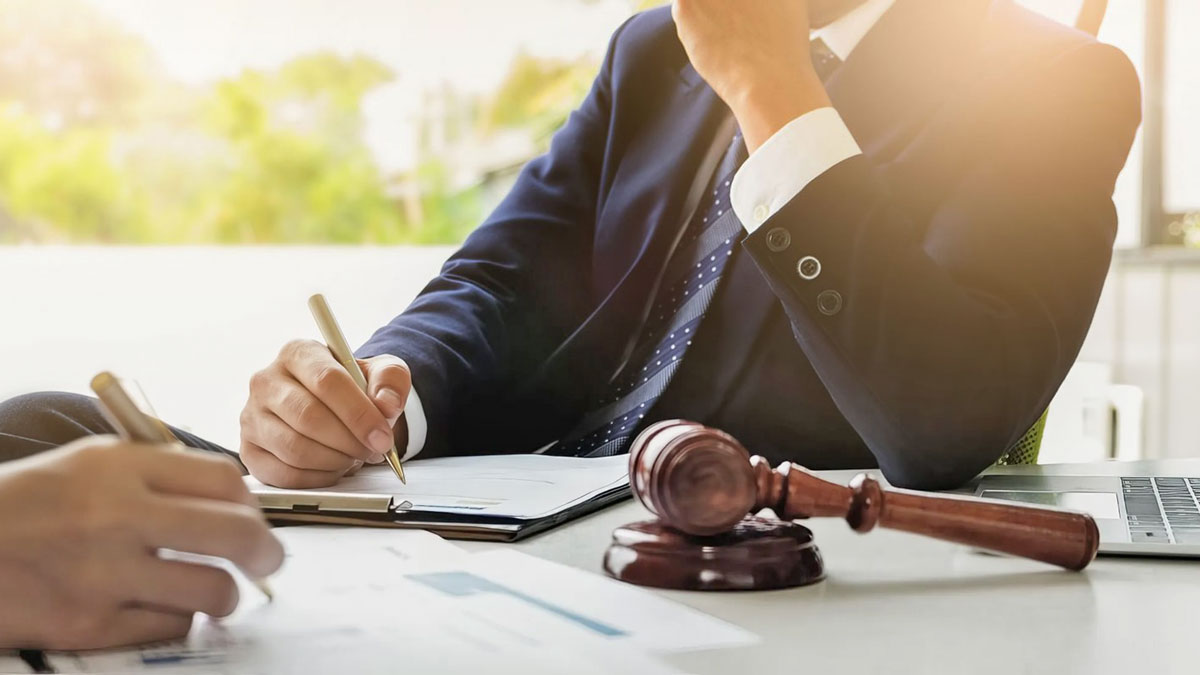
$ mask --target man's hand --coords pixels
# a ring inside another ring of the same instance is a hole
[[[731,109],[737,119],[750,152],[754,151],[786,124],[803,114],[831,104],[811,61],[809,42],[809,0],[673,0],[672,12],[680,39],[695,69]]]
[[[395,356],[381,356],[359,361],[366,375],[369,395],[363,393],[325,345],[314,341],[294,341],[285,345],[274,362],[251,378],[249,399],[241,415],[241,459],[253,475],[265,483],[279,487],[309,488],[328,487],[366,462],[378,464],[394,442],[402,449],[407,443],[407,426],[396,423],[404,409],[412,382],[407,365]]]
[[[155,446],[141,446],[102,436],[74,442],[62,449],[0,466],[0,648],[95,649],[176,638],[187,634],[195,611],[225,617],[238,603],[237,585],[227,572],[212,566],[162,559],[155,552],[162,548],[228,559],[256,579],[278,570],[284,553],[243,482],[239,468],[229,458]]]

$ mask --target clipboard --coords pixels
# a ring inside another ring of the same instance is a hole
[[[506,455],[415,460],[406,464],[410,480],[403,486],[388,477],[385,467],[371,467],[329,490],[279,490],[246,478],[268,519],[275,524],[331,524],[429,530],[445,538],[504,542],[520,540],[626,499],[631,495],[625,458],[584,459],[527,455]],[[387,486],[395,489],[392,493],[379,491]],[[449,491],[455,489],[457,494],[429,494]]]

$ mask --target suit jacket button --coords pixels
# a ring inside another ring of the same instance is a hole
[[[812,280],[818,277],[821,272],[821,264],[819,260],[812,256],[806,256],[801,258],[797,265],[797,270],[800,277],[805,280]]]
[[[789,232],[785,228],[777,227],[770,230],[767,235],[766,240],[767,246],[770,251],[778,253],[788,248],[791,242],[791,237]]]
[[[820,312],[827,316],[833,316],[839,313],[843,306],[843,298],[839,292],[832,290],[824,290],[817,297],[817,305]]]

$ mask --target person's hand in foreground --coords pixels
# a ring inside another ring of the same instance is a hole
[[[229,458],[158,446],[144,446],[102,436],[80,440],[51,452],[0,465],[0,617],[0,648],[30,648],[68,650],[105,648],[177,638],[187,634],[196,611],[219,617],[232,613],[239,600],[237,586],[229,573],[216,567],[160,558],[159,549],[214,556],[231,561],[252,578],[266,577],[281,567],[283,550],[243,482],[239,468]]]
[[[342,477],[367,463],[380,463],[394,442],[401,450],[407,443],[407,426],[397,422],[403,412],[412,383],[408,366],[395,356],[381,356],[359,361],[368,382],[368,393],[364,394],[323,343],[307,340],[287,343],[273,363],[251,377],[249,399],[241,415],[241,459],[253,476],[269,485],[291,488],[318,488],[333,485]]]

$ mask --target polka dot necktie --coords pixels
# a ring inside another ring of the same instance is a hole
[[[744,229],[730,205],[730,187],[734,174],[747,155],[740,133],[735,136],[714,174],[715,179],[706,193],[707,198],[690,221],[676,250],[669,260],[649,316],[624,368],[610,383],[594,407],[577,426],[550,454],[595,457],[615,455],[626,451],[630,440],[643,424],[648,412],[663,393],[679,367],[716,292],[720,278]]]

